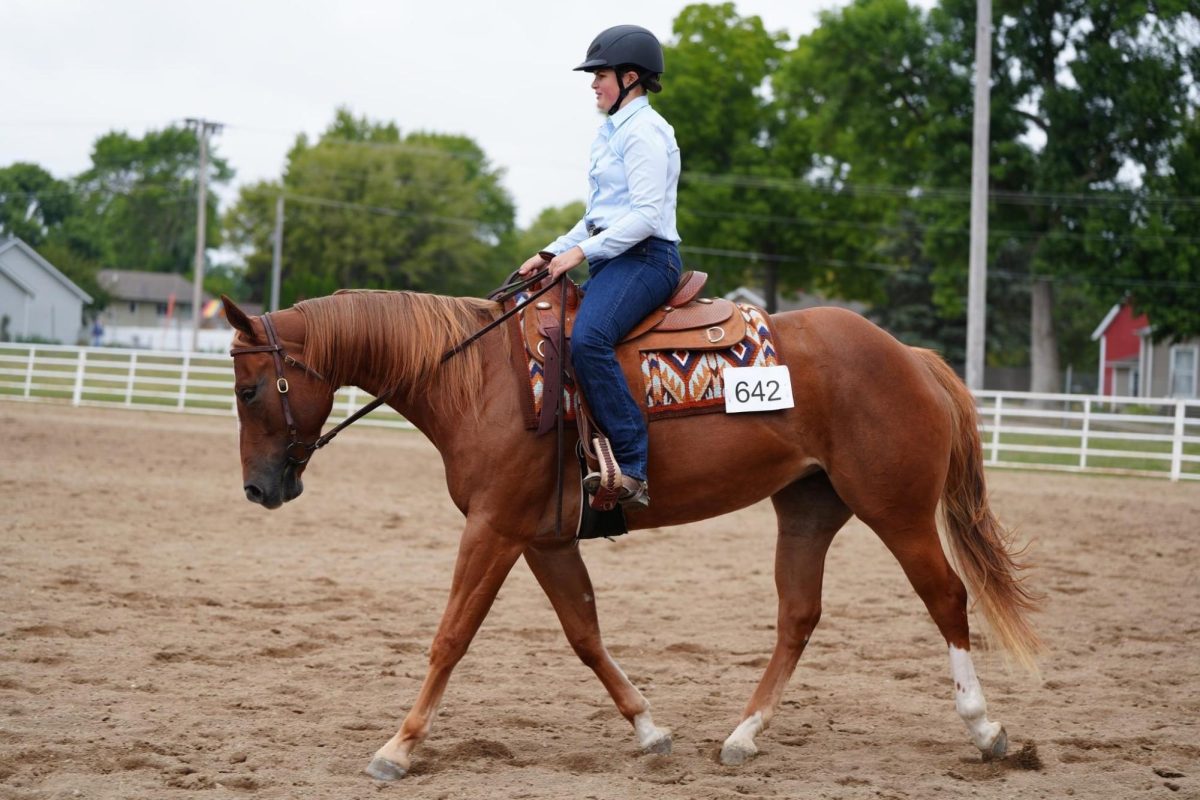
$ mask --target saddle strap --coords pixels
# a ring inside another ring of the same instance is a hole
[[[567,355],[559,349],[568,347],[562,329],[557,323],[546,328],[545,355],[543,366],[543,380],[542,403],[537,432],[538,437],[555,428],[558,420],[565,412],[563,405],[563,372],[565,364],[569,362]]]

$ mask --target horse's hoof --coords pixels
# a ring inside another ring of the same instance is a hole
[[[758,749],[752,741],[739,740],[734,742],[727,742],[722,748],[720,755],[720,762],[726,766],[739,766],[757,755]]]
[[[668,732],[653,740],[642,747],[642,753],[647,754],[670,755],[672,751],[673,745],[672,735]]]
[[[384,781],[394,781],[403,778],[408,770],[396,763],[376,755],[372,760],[366,769],[366,773],[377,780]]]
[[[1007,751],[1007,736],[1005,728],[1001,727],[999,733],[989,749],[982,752],[982,760],[986,762],[990,761],[1003,759]]]

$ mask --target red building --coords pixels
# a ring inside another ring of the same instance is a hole
[[[1107,396],[1142,397],[1172,397],[1197,398],[1197,366],[1200,361],[1200,341],[1195,339],[1184,342],[1154,344],[1151,337],[1152,327],[1146,315],[1135,315],[1131,303],[1123,302],[1113,307],[1093,333],[1091,338],[1100,342],[1099,371],[1099,394]]]

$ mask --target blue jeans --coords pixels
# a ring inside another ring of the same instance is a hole
[[[680,279],[681,263],[677,244],[651,236],[615,258],[589,262],[589,279],[582,285],[585,292],[574,322],[571,344],[571,357],[576,379],[599,426],[608,437],[623,474],[645,481],[647,468],[647,429],[640,407],[635,400],[615,357],[615,344],[656,308],[665,304]]]

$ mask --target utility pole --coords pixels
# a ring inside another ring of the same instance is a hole
[[[966,382],[969,389],[983,390],[984,371],[987,267],[990,99],[991,25],[991,0],[977,0],[974,120],[972,172],[966,362]]]
[[[281,278],[281,262],[284,216],[284,196],[282,190],[277,197],[275,213],[275,225],[273,239],[273,248],[272,271],[269,311],[277,311],[279,307],[280,284]]]
[[[199,350],[199,333],[201,322],[201,308],[205,259],[205,248],[208,155],[207,151],[208,135],[221,131],[222,124],[196,118],[187,118],[185,121],[189,128],[196,130],[199,142],[198,203],[192,310],[193,322],[192,351]]]

